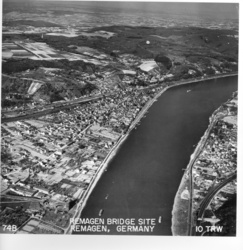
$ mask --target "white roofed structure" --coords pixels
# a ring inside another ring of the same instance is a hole
[[[142,71],[149,72],[149,71],[155,69],[153,68],[157,68],[159,67],[155,61],[153,60],[149,61],[146,61],[142,63],[139,67]]]
[[[132,75],[136,75],[136,71],[130,70],[122,70],[123,74]]]

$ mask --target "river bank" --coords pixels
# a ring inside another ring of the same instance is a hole
[[[89,197],[96,185],[102,175],[108,166],[110,162],[117,153],[120,147],[127,138],[132,130],[133,129],[134,129],[139,122],[143,117],[147,111],[162,93],[163,93],[169,88],[167,87],[155,95],[155,97],[148,101],[148,103],[144,106],[130,126],[126,134],[122,135],[116,144],[111,150],[109,154],[108,154],[103,162],[100,166],[90,184],[84,196],[77,205],[77,211],[73,217],[74,218],[79,218],[87,202]],[[71,230],[71,226],[70,224],[66,230],[65,229],[65,234],[69,234],[73,232]]]
[[[221,106],[213,112],[209,119],[209,124],[204,134],[201,138],[191,157],[183,176],[177,192],[174,201],[172,212],[172,223],[171,228],[173,236],[188,236],[192,235],[192,229],[194,225],[194,220],[192,208],[193,204],[192,205],[193,189],[192,172],[192,168],[194,164],[201,152],[204,147],[209,135],[212,128],[215,124],[218,118],[217,115]],[[186,191],[188,196],[186,200],[182,198]]]
[[[83,198],[78,202],[75,215],[71,218],[80,218],[82,211],[86,205],[88,199],[96,185],[102,175],[105,171],[108,166],[108,165],[113,158],[116,154],[123,142],[125,141],[129,134],[128,133],[126,134],[121,136],[117,143],[116,144],[109,153],[104,160],[98,169],[91,182],[88,188],[85,193]],[[71,229],[71,225],[70,224],[66,230],[65,229],[65,234],[70,234],[72,233]]]
[[[173,86],[168,86],[163,89],[158,93],[150,100],[146,104],[139,113],[135,119],[130,126],[126,134],[122,135],[121,137],[111,150],[103,162],[100,166],[90,184],[84,196],[77,205],[77,211],[73,217],[74,218],[78,218],[82,215],[82,211],[86,205],[88,199],[96,185],[102,175],[108,166],[110,162],[117,153],[120,147],[129,135],[130,133],[136,126],[143,117],[148,110],[153,104],[168,88],[172,87]],[[73,232],[71,230],[71,226],[70,224],[66,230],[65,229],[65,234],[69,234]]]
[[[126,140],[132,130],[138,123],[155,101],[168,89],[173,87],[191,83],[204,81],[216,78],[220,78],[219,77],[218,75],[214,77],[209,79],[199,79],[187,81],[168,86],[164,88],[160,91],[144,106],[130,126],[130,127],[127,133],[121,137],[117,143],[111,150],[104,161],[99,168],[97,172],[89,186],[84,196],[80,201],[77,206],[77,210],[73,218],[77,218],[81,216],[83,210],[86,205],[87,202],[90,195],[94,189],[100,178],[111,161],[118,151],[123,142]],[[71,228],[70,225],[66,231],[66,233],[71,233]],[[232,76],[232,74],[228,75],[223,75],[222,77]]]

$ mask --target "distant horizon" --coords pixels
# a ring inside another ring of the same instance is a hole
[[[127,11],[140,11],[145,13],[148,12],[160,13],[180,15],[196,16],[215,19],[239,19],[239,3],[213,2],[164,2],[124,1],[86,1],[74,0],[70,1],[60,0],[3,0],[3,5],[12,2],[16,3],[21,2],[33,4],[44,3],[49,3],[62,2],[62,4],[68,4],[73,3],[77,4],[84,5],[91,8],[99,8],[99,7],[119,10],[120,12]]]

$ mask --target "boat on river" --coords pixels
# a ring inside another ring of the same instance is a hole
[[[103,214],[104,210],[105,209],[101,209],[99,212],[99,216],[101,216]]]

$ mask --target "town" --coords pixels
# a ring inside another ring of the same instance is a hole
[[[149,27],[141,27],[125,26],[121,23],[114,26],[105,25],[101,26],[80,27],[80,15],[76,14],[69,16],[64,20],[51,12],[43,13],[37,17],[33,14],[16,12],[12,11],[3,16],[2,68],[1,179],[0,229],[6,228],[7,233],[61,234],[71,233],[70,220],[78,218],[92,190],[102,174],[107,170],[109,162],[132,130],[137,128],[141,119],[146,116],[149,108],[163,92],[172,87],[184,84],[233,75],[237,75],[238,65],[238,30],[234,23],[228,23],[230,29],[222,29],[223,25],[208,27],[204,25],[191,28],[186,25],[178,24],[178,28],[156,25]],[[216,121],[205,146],[192,168],[193,197],[189,198],[189,190],[185,189],[182,194],[182,199],[193,201],[193,213],[196,218],[200,203],[207,195],[212,187],[219,185],[236,172],[237,141],[237,95],[214,114]],[[230,196],[236,194],[236,179],[226,185],[213,197],[210,207],[206,206],[200,219],[204,221],[215,216],[215,211],[219,209]],[[9,228],[4,225],[15,226]]]

